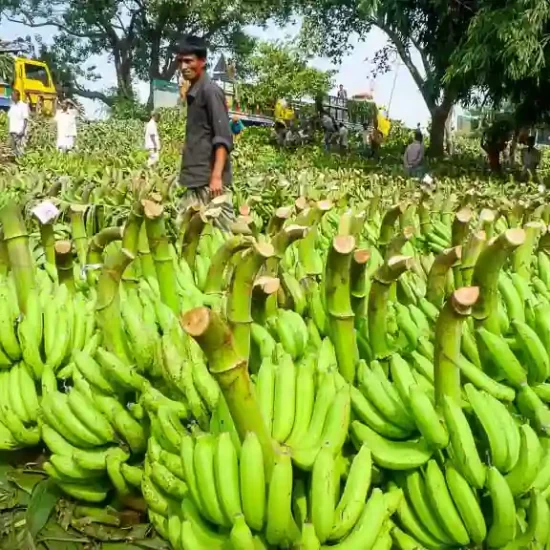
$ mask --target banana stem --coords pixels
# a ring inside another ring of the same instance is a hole
[[[183,237],[181,249],[181,255],[185,260],[193,272],[195,271],[195,259],[201,233],[208,222],[208,219],[204,212],[199,211],[193,214],[188,224]]]
[[[13,271],[19,309],[25,316],[27,313],[28,301],[36,289],[35,276],[35,268],[29,245],[28,233],[20,209],[15,203],[10,201],[0,211],[0,222],[2,225],[4,237],[8,253],[10,268]]]
[[[239,252],[245,250],[251,246],[254,242],[252,238],[237,235],[230,238],[217,250],[212,259],[208,272],[204,294],[221,294],[225,289],[225,285],[227,280],[226,273],[231,267],[231,260],[234,255]]]
[[[369,249],[357,249],[353,254],[350,273],[350,281],[352,308],[354,312],[355,316],[363,317],[366,313],[366,309],[369,285],[368,282],[367,265],[371,255]]]
[[[93,238],[90,241],[87,252],[86,265],[93,266],[102,264],[104,250],[107,245],[115,241],[122,239],[122,227],[108,227],[95,234]],[[96,283],[98,277],[92,269],[89,269],[87,273],[87,281],[91,285]]]
[[[428,275],[426,295],[427,299],[438,308],[440,308],[445,298],[445,287],[450,268],[461,258],[461,246],[456,247],[447,249],[440,253],[435,259]]]
[[[207,358],[209,370],[217,381],[223,394],[241,441],[245,439],[247,433],[254,432],[257,436],[262,447],[265,468],[268,475],[271,471],[273,464],[274,448],[255,395],[253,386],[249,376],[247,360],[239,351],[235,343],[233,335],[229,327],[218,314],[206,308],[196,308],[186,313],[180,321],[184,330],[197,341]]]
[[[155,265],[151,255],[147,236],[146,225],[142,224],[139,235],[138,242],[138,255],[139,263],[142,275],[146,278],[156,280],[156,274]]]
[[[392,257],[401,254],[401,252],[406,243],[410,241],[414,236],[414,226],[406,226],[401,233],[395,235],[391,240],[386,249],[385,260],[387,261]]]
[[[431,230],[432,224],[430,214],[430,208],[426,202],[422,201],[418,208],[418,214],[420,227],[420,231],[422,235],[428,234]]]
[[[292,212],[292,207],[280,207],[275,210],[273,215],[269,221],[266,229],[267,235],[272,237],[278,233],[282,229],[285,222],[290,216]]]
[[[473,233],[462,250],[461,266],[460,266],[462,283],[465,287],[471,285],[474,269],[479,256],[486,245],[487,241],[486,235],[484,231],[478,231]]]
[[[181,254],[182,251],[181,248],[183,245],[184,237],[189,225],[191,219],[196,213],[200,211],[200,206],[192,204],[182,213],[180,214],[178,222],[179,223],[178,236],[177,240],[179,248],[178,252]]]
[[[252,317],[256,323],[263,325],[269,317],[276,315],[277,311],[277,302],[276,297],[280,287],[280,279],[274,277],[264,276],[258,278],[254,284],[252,298]],[[275,296],[274,300],[268,299]]]
[[[70,205],[71,232],[79,264],[81,265],[85,265],[88,247],[88,240],[84,220],[84,215],[87,209],[87,206],[76,204]]]
[[[121,320],[119,287],[122,276],[128,265],[134,260],[134,255],[129,251],[122,248],[111,252],[106,255],[97,285],[97,295],[96,312],[98,319],[98,326],[102,327],[104,338],[104,344],[107,349],[118,356],[122,360],[129,362],[128,353],[126,347],[126,339]]]
[[[529,282],[531,274],[532,259],[535,253],[535,247],[537,243],[537,239],[542,232],[546,230],[545,225],[541,222],[535,222],[526,223],[524,227],[525,235],[525,239],[523,243],[514,250],[512,258],[512,263],[514,271]]]
[[[303,238],[311,232],[311,228],[304,226],[296,225],[292,224],[280,230],[273,238],[271,242],[274,248],[275,253],[274,257],[269,259],[266,264],[266,273],[271,276],[275,277],[278,274],[279,264],[282,260],[288,247],[298,240]],[[299,248],[300,260],[303,266],[303,259],[301,255],[301,248]]]
[[[166,232],[163,213],[164,209],[162,205],[148,200],[143,200],[142,203],[144,208],[146,232],[155,267],[162,302],[168,306],[176,314],[180,314],[180,306],[179,297],[177,291],[177,282],[174,264],[174,259],[171,253],[170,243]]]
[[[144,208],[140,201],[135,201],[124,227],[122,234],[122,248],[130,251],[134,256],[138,253],[140,232],[144,219]],[[133,260],[123,274],[123,281],[126,286],[131,285],[136,286],[139,280],[139,263]]]
[[[472,211],[468,208],[463,208],[457,212],[454,219],[451,232],[452,236],[451,241],[453,247],[461,246],[467,235],[469,229],[469,225],[472,219],[473,215]]]
[[[381,224],[378,242],[380,250],[384,257],[386,253],[386,248],[389,244],[395,232],[395,223],[407,208],[407,204],[403,203],[398,204],[393,206],[385,213]]]
[[[437,320],[435,330],[434,361],[434,380],[436,404],[439,406],[443,403],[444,397],[448,396],[460,404],[461,400],[460,370],[458,366],[461,348],[462,332],[462,326],[464,322],[471,313],[472,307],[478,299],[480,294],[478,287],[464,287],[455,291],[449,298],[442,309]]]
[[[355,247],[355,237],[347,235],[340,235],[335,237],[328,253],[325,280],[325,300],[329,319],[330,331],[335,350],[340,372],[345,379],[350,383],[354,382],[358,357],[358,353],[354,329],[354,314],[351,302],[351,268],[352,254]]]
[[[55,234],[54,229],[53,222],[45,223],[38,222],[41,239],[41,243],[44,250],[45,256],[45,261],[50,265],[55,267]]]
[[[251,313],[252,305],[252,294],[255,278],[266,261],[273,256],[275,252],[273,246],[268,243],[255,243],[252,247],[242,254],[242,259],[237,265],[233,274],[228,295],[227,309],[226,316],[231,325],[236,346],[242,357],[248,357],[250,345],[250,326],[253,321]]]
[[[369,294],[368,307],[368,323],[369,339],[375,359],[386,359],[390,354],[387,340],[388,330],[388,301],[391,288],[401,275],[411,267],[413,258],[409,256],[394,256],[380,267],[374,274]]]
[[[375,187],[376,191],[374,195],[369,202],[367,213],[367,220],[372,223],[376,218],[379,211],[379,207],[381,198],[377,187]]]
[[[63,240],[65,241],[58,241],[55,245],[55,258],[59,284],[65,284],[70,294],[74,294],[75,290],[74,272],[73,265],[73,253],[71,241]]]
[[[500,334],[500,324],[498,312],[498,275],[506,260],[513,251],[525,241],[525,231],[520,228],[513,228],[505,231],[490,243],[481,253],[475,266],[472,280],[472,284],[479,287],[480,296],[474,307],[473,316],[479,325],[496,334]]]
[[[0,229],[0,277],[6,277],[8,273],[10,268],[8,251],[6,243],[4,239],[4,234],[2,229]]]

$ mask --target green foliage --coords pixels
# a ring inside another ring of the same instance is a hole
[[[348,100],[347,104],[349,121],[353,123],[357,123],[363,121],[371,120],[375,120],[377,115],[378,111],[377,107],[375,103],[371,101],[360,101]]]
[[[247,61],[247,70],[250,77],[249,82],[241,83],[238,90],[240,102],[248,107],[263,106],[273,106],[280,97],[289,100],[295,100],[306,97],[312,98],[327,94],[333,84],[333,77],[336,71],[323,71],[310,67],[308,63],[312,57],[306,53],[295,43],[272,42],[260,42],[255,50]]]

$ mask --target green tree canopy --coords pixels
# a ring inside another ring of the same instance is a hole
[[[245,26],[254,23],[262,23],[273,14],[284,15],[286,0],[95,0],[3,0],[9,4],[5,12],[6,19],[39,29],[51,25],[58,30],[52,44],[42,52],[66,79],[65,86],[82,96],[112,104],[115,99],[112,94],[89,90],[83,82],[101,78],[96,69],[85,64],[95,56],[108,55],[116,71],[116,95],[132,99],[134,78],[138,78],[150,82],[154,79],[172,79],[177,69],[174,54],[175,44],[187,33],[204,36],[212,50],[238,48],[246,43]]]
[[[244,81],[239,86],[240,100],[250,106],[257,105],[263,106],[272,105],[279,99],[295,100],[306,97],[315,98],[320,95],[326,95],[333,85],[333,77],[336,71],[324,71],[314,68],[309,65],[312,56],[297,44],[292,42],[259,42],[253,53],[244,60],[239,75]]]
[[[446,70],[455,51],[466,35],[470,23],[477,10],[477,0],[449,1],[417,0],[300,0],[305,18],[303,33],[306,43],[312,46],[316,52],[339,58],[345,53],[350,44],[351,37],[355,34],[364,39],[374,25],[384,31],[389,38],[389,45],[380,50],[373,58],[379,73],[391,69],[391,55],[397,54],[415,81],[432,116],[431,139],[432,152],[440,155],[443,151],[443,140],[445,124],[452,106],[468,96],[470,88],[459,86],[462,82],[444,81]]]

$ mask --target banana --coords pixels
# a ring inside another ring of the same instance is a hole
[[[22,356],[21,347],[16,333],[14,320],[15,320],[10,311],[8,294],[9,292],[5,284],[0,284],[0,346],[10,360],[14,362],[20,360]]]
[[[62,481],[87,483],[88,482],[100,478],[104,472],[85,469],[78,465],[72,456],[66,455],[52,454],[49,458],[49,460],[55,469],[60,475]]]
[[[202,515],[206,517],[207,513],[203,508],[199,490],[198,482],[194,466],[195,440],[191,435],[186,434],[182,438],[180,453],[185,478],[190,494],[191,499],[195,505],[200,511]]]
[[[448,462],[445,466],[445,477],[450,494],[464,524],[472,542],[478,545],[482,544],[487,535],[487,529],[483,513],[479,505],[477,496],[474,491],[463,476]]]
[[[181,509],[184,519],[191,524],[194,533],[200,543],[198,546],[189,546],[190,550],[195,550],[199,548],[221,550],[227,548],[228,537],[224,534],[217,532],[203,520],[199,511],[194,502],[188,498],[184,498],[181,504]],[[182,532],[182,543],[184,543],[184,538]]]
[[[216,486],[222,510],[229,523],[233,524],[234,520],[237,515],[242,515],[240,490],[239,481],[239,470],[237,454],[229,433],[223,432],[217,438],[217,444],[214,459],[214,466]]]
[[[44,367],[40,352],[40,345],[41,341],[32,324],[30,317],[24,317],[19,323],[17,327],[17,335],[21,348],[23,360],[32,370],[35,380],[40,380]]]
[[[313,411],[315,399],[315,383],[314,379],[315,357],[310,355],[303,360],[297,367],[296,384],[296,409],[294,423],[292,430],[286,441],[286,446],[293,446],[300,441],[305,435],[309,427]]]
[[[445,421],[450,438],[452,452],[456,460],[456,465],[460,472],[474,488],[480,489],[484,487],[486,472],[485,467],[479,456],[471,429],[465,416],[461,408],[449,397],[445,395],[443,403],[443,413]]]
[[[304,523],[302,530],[299,547],[302,550],[320,550],[321,547],[320,542],[316,536],[315,529],[311,523]]]
[[[134,487],[138,489],[141,487],[141,483],[143,478],[143,469],[139,467],[130,465],[124,462],[122,462],[120,466],[120,471],[127,483]]]
[[[18,368],[19,380],[18,379],[19,390],[21,394],[26,411],[26,415],[30,422],[33,423],[37,421],[40,409],[40,405],[34,380],[32,376],[32,372],[23,361],[21,362]]]
[[[364,365],[361,371],[361,380],[360,389],[368,399],[380,412],[383,416],[404,430],[409,430],[414,429],[414,424],[410,419],[401,402],[397,400],[394,394],[388,393],[389,386],[383,383],[382,377],[377,375],[368,367]],[[397,392],[392,386],[392,390]]]
[[[521,442],[519,458],[515,466],[505,477],[507,483],[511,492],[514,497],[519,496],[525,493],[530,489],[538,474],[542,459],[543,454],[541,445],[537,435],[534,430],[527,424],[520,426]]]
[[[357,421],[351,422],[351,435],[354,443],[359,449],[362,444],[366,444],[370,449],[375,463],[384,468],[392,470],[405,470],[419,467],[428,462],[432,455],[432,451],[422,438],[415,441],[391,441],[382,437],[365,425]]]
[[[499,370],[513,387],[518,390],[527,384],[527,374],[505,340],[500,335],[496,335],[483,328],[478,328],[476,333],[479,338],[479,342],[486,352],[490,360]]]
[[[69,483],[58,481],[56,483],[64,493],[77,500],[92,503],[101,503],[107,498],[110,487],[100,484],[96,484],[92,485],[86,484]]]
[[[273,438],[279,442],[283,442],[287,439],[291,432],[294,424],[296,407],[296,369],[292,358],[287,354],[283,354],[280,359],[276,370],[274,400],[274,407],[272,431]]]
[[[447,447],[449,443],[449,435],[443,423],[440,419],[434,407],[424,391],[420,387],[415,384],[409,388],[409,397],[410,409],[420,432],[428,444],[436,449],[443,449]]]
[[[276,369],[270,356],[263,359],[258,372],[256,384],[256,392],[257,398],[262,414],[265,423],[268,429],[268,433],[272,434],[274,396],[275,394],[275,385]]]
[[[167,495],[178,501],[186,497],[188,493],[188,487],[186,483],[171,473],[171,471],[159,462],[152,464],[150,475],[152,481],[157,487],[162,488],[162,491]]]
[[[230,533],[230,540],[233,550],[255,550],[254,538],[250,529],[246,523],[244,516],[242,514],[238,514],[234,519],[233,526]]]
[[[508,449],[508,460],[502,473],[508,473],[516,464],[519,458],[521,438],[520,437],[519,427],[511,413],[502,402],[487,393],[484,397],[493,411],[506,437]]]
[[[298,527],[301,528],[307,522],[310,515],[308,510],[310,509],[306,492],[306,488],[304,479],[300,477],[295,479],[292,498],[292,510],[293,516],[296,521]]]
[[[287,322],[281,314],[278,314],[273,320],[278,340],[282,344],[284,351],[290,355],[292,359],[297,359],[299,356],[299,343],[297,340],[297,335],[295,335],[293,326]]]
[[[452,545],[453,541],[442,526],[440,525],[440,521],[435,509],[432,505],[428,496],[425,482],[421,474],[417,469],[407,474],[405,480],[405,492],[412,509],[425,529],[437,540],[442,544],[448,545]]]
[[[409,404],[409,388],[413,385],[415,385],[415,380],[411,369],[408,363],[399,355],[394,353],[390,357],[390,370],[392,381],[396,388],[400,398],[404,404]]]
[[[132,369],[133,368],[123,362],[115,355],[105,350],[99,346],[94,357],[108,380],[113,382],[115,386],[127,391],[135,390],[136,391],[143,391],[148,383],[146,379]]]
[[[309,342],[309,335],[306,322],[304,320],[296,311],[288,310],[279,310],[279,316],[283,316],[283,321],[288,323],[293,329],[299,357],[303,356]]]
[[[339,540],[349,534],[359,518],[363,509],[371,482],[372,472],[372,458],[371,453],[367,445],[362,445],[353,459],[342,496],[334,512],[334,522],[331,530],[328,536],[329,540],[334,541]]]
[[[200,396],[210,410],[214,410],[218,402],[220,394],[220,389],[217,382],[210,373],[204,361],[202,360],[192,361],[192,374],[193,382]]]
[[[55,319],[55,339],[51,348],[50,353],[46,353],[46,365],[50,367],[55,371],[61,366],[66,356],[71,344],[71,328],[69,325],[69,310],[61,307],[57,309]]]
[[[75,388],[68,393],[68,404],[71,411],[78,419],[83,424],[100,439],[106,443],[115,441],[115,433],[111,425],[96,407],[94,402],[84,393]]]
[[[513,541],[516,536],[516,510],[513,495],[508,484],[505,479],[495,467],[489,467],[487,474],[487,488],[492,504],[492,523],[488,531],[486,542],[489,548],[500,548]]]
[[[434,369],[433,362],[428,359],[419,353],[414,350],[411,354],[412,359],[414,368],[421,374],[433,383],[434,381]]]
[[[302,287],[298,280],[289,273],[283,270],[281,275],[282,283],[286,292],[291,296],[293,303],[293,310],[302,317],[306,309],[307,305],[306,297]]]
[[[249,432],[246,436],[241,449],[239,468],[240,486],[243,513],[247,523],[254,531],[262,531],[265,519],[266,511],[266,482],[263,461],[263,455],[260,443],[255,433]]]
[[[266,521],[266,529],[265,531],[267,542],[272,545],[280,545],[289,544],[291,535],[290,526],[293,521],[291,510],[293,475],[292,464],[289,452],[283,448],[275,450],[275,459],[268,491]]]
[[[148,515],[150,520],[156,532],[164,539],[168,539],[168,520],[162,515],[157,513],[150,509],[149,508]]]
[[[144,499],[147,504],[148,509],[165,517],[169,515],[170,511],[173,506],[171,500],[160,491],[150,478],[146,470],[141,483],[141,489]],[[147,461],[146,466],[147,468]]]
[[[326,541],[331,532],[334,521],[335,513],[335,505],[334,500],[328,496],[334,494],[336,489],[335,466],[335,462],[333,452],[329,444],[324,444],[318,454],[313,465],[311,481],[311,518],[318,539],[322,544]]]
[[[14,450],[18,449],[21,445],[14,437],[9,429],[0,421],[0,451],[7,451]]]
[[[124,439],[131,449],[132,453],[137,454],[144,452],[147,446],[146,437],[143,425],[134,419],[128,411],[118,400],[111,396],[107,395],[94,394],[94,401],[98,408],[105,416],[114,428],[117,433]]]
[[[355,416],[362,422],[367,425],[373,430],[380,435],[392,439],[405,439],[413,433],[409,430],[404,430],[384,418],[378,411],[365,397],[358,388],[354,386],[350,386],[350,393],[352,409]]]
[[[503,272],[500,272],[498,280],[498,288],[506,306],[507,317],[510,319],[516,319],[525,322],[524,302],[515,287],[510,278]]]
[[[256,323],[251,323],[251,338],[258,348],[260,353],[260,355],[263,359],[272,358],[275,348],[276,342],[269,332],[263,326]]]
[[[469,362],[462,354],[456,364],[460,370],[462,375],[478,389],[486,392],[495,398],[504,401],[513,401],[516,395],[513,389],[496,381],[485,373],[479,368],[472,363]]]
[[[91,385],[107,395],[116,395],[116,388],[103,376],[101,367],[99,365],[91,356],[84,351],[74,353],[74,362],[77,369],[88,382]]]
[[[159,454],[158,461],[167,468],[170,472],[181,480],[185,481],[185,474],[180,456],[177,454],[172,453],[163,449],[159,449]]]
[[[531,492],[528,515],[528,525],[526,530],[507,545],[505,546],[506,550],[522,550],[526,548],[540,549],[547,548],[546,544],[550,533],[550,525],[548,521],[550,513],[550,508],[546,499],[540,492],[534,490]]]
[[[173,549],[177,549],[181,548],[181,537],[182,521],[178,515],[173,514],[168,517],[167,528],[167,538],[170,543]]]
[[[223,513],[216,488],[214,469],[214,453],[216,441],[214,437],[210,434],[201,434],[196,439],[193,461],[197,485],[200,489],[200,493],[201,509],[205,510],[209,519],[215,524],[223,526],[227,526],[228,522]]]
[[[445,478],[435,460],[429,460],[425,473],[426,491],[432,507],[436,512],[445,531],[458,545],[463,546],[468,545],[470,541],[469,535],[454,504],[446,484]]]
[[[545,347],[535,331],[525,323],[523,323],[514,318],[511,322],[517,340],[520,346],[526,361],[528,372],[528,379],[531,384],[537,384],[542,383],[547,379],[550,374],[550,360]]]
[[[8,389],[7,393],[8,401],[8,405],[18,418],[22,424],[28,424],[32,421],[27,412],[27,411],[22,393],[23,388],[20,383],[20,378],[19,373],[21,364],[15,364],[7,373],[7,381]],[[34,383],[31,384],[34,388]]]
[[[506,434],[502,428],[502,424],[483,394],[476,389],[472,384],[466,384],[464,387],[468,400],[486,435],[490,449],[491,463],[502,472],[506,471],[507,466],[510,462],[508,448],[508,444]]]
[[[385,522],[389,516],[386,499],[380,489],[374,489],[370,497],[365,505],[362,513],[352,532],[342,541],[331,547],[340,550],[355,550],[360,548],[362,550],[372,550],[376,542]]]
[[[127,496],[131,493],[131,489],[122,473],[121,468],[123,461],[118,453],[107,453],[106,460],[106,465],[108,477],[115,488],[117,494],[121,497]]]
[[[413,320],[408,308],[398,302],[395,303],[396,313],[396,320],[399,330],[403,333],[410,348],[415,349],[418,343],[418,340],[420,336],[420,328]]]
[[[396,548],[400,550],[423,550],[423,547],[420,542],[397,527],[393,526],[391,530],[391,536]]]
[[[543,402],[530,386],[525,385],[518,391],[517,395],[516,404],[521,414],[530,420],[538,430],[545,434],[550,434],[550,410],[547,405]]]
[[[168,440],[170,448],[166,449],[172,452],[176,452],[180,449],[182,436],[185,435],[186,431],[182,425],[176,411],[168,405],[159,407],[157,414],[160,429],[165,439]]]

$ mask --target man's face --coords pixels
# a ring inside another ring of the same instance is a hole
[[[12,99],[15,103],[19,102],[20,98],[20,95],[18,91],[13,91],[12,95]]]
[[[192,81],[196,79],[202,74],[205,64],[206,60],[199,58],[194,54],[182,54],[178,57],[179,65],[182,74],[186,80]]]

